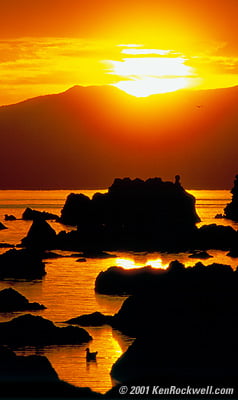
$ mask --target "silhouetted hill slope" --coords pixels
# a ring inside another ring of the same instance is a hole
[[[148,98],[135,98],[113,87],[82,87],[76,86],[63,93],[39,97],[13,105],[0,107],[1,166],[0,188],[74,188],[107,187],[115,176],[147,177],[162,175],[167,179],[178,173],[182,175],[185,187],[229,187],[236,172],[238,115],[237,111],[238,87],[206,91],[182,91],[160,95],[155,95]]]

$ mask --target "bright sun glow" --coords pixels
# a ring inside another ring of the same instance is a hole
[[[113,67],[113,72],[120,76],[126,76],[151,77],[176,77],[187,76],[191,75],[191,67],[185,65],[185,59],[181,57],[138,57],[134,58],[126,58],[121,61],[112,61]]]
[[[138,97],[146,97],[155,94],[159,94],[163,93],[172,92],[187,87],[189,82],[187,78],[151,78],[147,77],[145,78],[132,80],[130,81],[121,81],[113,85],[122,90],[133,96]]]
[[[141,264],[137,264],[133,259],[117,258],[116,261],[116,265],[124,268],[125,269],[140,268],[143,266],[150,266],[154,268],[166,269],[168,266],[168,264],[163,264],[161,259],[160,258],[154,259],[148,259],[145,263]]]
[[[173,53],[171,50],[127,48],[121,51],[122,54],[127,54],[133,56],[130,58],[125,58],[121,61],[110,61],[108,62],[111,68],[109,73],[114,74],[125,79],[118,82],[112,85],[132,95],[138,97],[146,97],[154,94],[171,92],[188,87],[190,85],[191,77],[194,77],[193,69],[190,66],[186,65],[186,59],[180,55]]]

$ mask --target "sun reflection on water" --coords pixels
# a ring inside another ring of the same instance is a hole
[[[140,268],[144,266],[151,266],[152,268],[167,269],[168,265],[168,263],[163,263],[162,259],[157,257],[155,259],[151,258],[151,254],[149,259],[146,258],[148,257],[142,257],[137,263],[136,259],[122,258],[118,258],[115,260],[116,266],[121,267],[125,269],[129,269]]]

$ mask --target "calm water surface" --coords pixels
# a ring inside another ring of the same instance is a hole
[[[118,311],[125,298],[113,296],[95,295],[94,286],[95,279],[99,272],[113,265],[122,266],[126,268],[137,267],[148,265],[155,267],[166,268],[171,260],[177,259],[187,265],[193,265],[196,261],[189,258],[187,253],[176,254],[116,252],[117,258],[101,259],[89,259],[85,262],[77,262],[78,257],[66,257],[47,261],[46,268],[47,274],[44,279],[32,282],[12,281],[0,281],[0,290],[6,287],[13,287],[32,301],[37,301],[45,305],[48,309],[34,313],[51,320],[60,325],[67,319],[86,313],[97,311],[107,314],[113,314]],[[86,328],[93,338],[90,347],[91,351],[98,351],[97,363],[86,364],[85,357],[85,348],[89,345],[73,346],[50,346],[42,348],[26,347],[18,350],[18,354],[42,354],[47,356],[56,370],[60,378],[78,386],[88,386],[95,390],[103,393],[112,387],[110,375],[111,366],[134,340],[107,326],[97,328]],[[0,232],[0,243],[6,243],[17,244],[28,232],[31,222],[21,220],[22,213],[27,206],[38,210],[52,212],[59,215],[66,198],[70,191],[59,190],[61,191],[0,191],[0,220],[9,228]],[[196,208],[201,220],[199,225],[214,223],[232,226],[238,230],[238,224],[227,220],[220,220],[214,219],[215,215],[223,212],[224,207],[231,199],[230,191],[209,191],[190,191],[197,199]],[[236,268],[238,262],[234,259],[227,257],[225,252],[213,250],[209,252],[214,258],[204,261],[204,264],[209,264],[215,261],[229,264]],[[58,232],[62,230],[71,230],[72,228],[66,227],[58,223],[52,222],[52,227]],[[8,320],[21,313],[2,314],[0,316],[0,321]],[[19,220],[4,222],[4,214],[14,214]],[[83,193],[91,197],[95,191],[74,191],[73,192]],[[72,255],[72,252],[63,252],[64,255]],[[0,249],[1,253],[7,249]]]

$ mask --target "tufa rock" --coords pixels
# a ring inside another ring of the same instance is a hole
[[[0,255],[0,279],[10,278],[23,279],[40,279],[46,274],[45,269],[45,265],[42,261],[39,253],[25,249],[19,250],[11,249],[4,253]]]
[[[81,344],[92,340],[92,337],[82,328],[69,326],[60,328],[54,325],[51,321],[38,316],[34,316],[30,314],[27,314],[13,319],[8,322],[0,322],[0,343],[2,344],[22,346],[23,345],[42,345],[65,344]]]
[[[191,241],[191,237],[196,229],[196,224],[199,220],[195,207],[195,198],[183,189],[180,183],[180,177],[176,176],[175,183],[169,182],[164,182],[159,178],[155,178],[144,181],[140,179],[116,179],[106,194],[95,194],[91,201],[87,196],[70,193],[61,212],[61,222],[77,226],[81,245],[85,251],[92,251],[105,249],[110,250],[115,249],[148,250],[158,249],[162,250],[177,249],[188,246]]]
[[[237,359],[238,345],[237,339],[238,329],[237,304],[238,300],[238,272],[232,270],[230,266],[219,264],[213,264],[206,266],[199,262],[194,267],[184,268],[176,262],[168,272],[154,278],[148,286],[126,299],[118,313],[113,318],[113,327],[120,330],[124,333],[136,338],[134,342],[112,367],[112,377],[123,384],[133,383],[144,385],[150,384],[169,385],[210,385],[218,382],[222,386],[237,387],[238,377]]]
[[[45,211],[41,212],[41,211],[34,210],[28,207],[29,208],[26,208],[22,215],[22,219],[25,220],[34,220],[40,218],[46,220],[52,220],[59,221],[59,216],[55,214],[46,212]]]
[[[11,288],[7,288],[0,291],[0,312],[4,312],[23,311],[27,311],[42,310],[46,308],[45,306],[40,304],[36,302],[30,303],[27,298],[26,298],[18,292],[15,290]]]
[[[0,230],[8,229],[4,224],[0,222]]]
[[[41,399],[50,398],[54,399],[83,398],[98,398],[103,396],[94,392],[93,392],[88,388],[78,388],[59,379],[58,375],[47,358],[43,356],[36,355],[24,356],[18,356],[12,351],[6,347],[0,346],[0,376],[1,398],[30,399]]]
[[[56,244],[56,238],[57,236],[55,231],[54,230],[44,219],[40,218],[35,218],[37,219],[34,219],[26,237],[22,239],[21,243],[24,247],[38,249],[42,250],[55,248]]]
[[[101,326],[107,324],[111,325],[112,319],[114,317],[110,316],[106,316],[99,312],[94,312],[94,313],[82,315],[78,317],[67,320],[65,323],[73,324],[77,324],[83,326]]]
[[[234,185],[231,191],[232,195],[232,201],[228,204],[227,205],[224,210],[225,218],[231,219],[232,220],[238,222],[238,175],[236,175],[234,183]]]
[[[6,222],[7,221],[13,221],[17,219],[14,215],[11,215],[5,214],[4,218]]]

